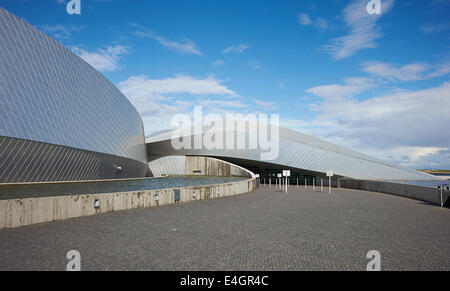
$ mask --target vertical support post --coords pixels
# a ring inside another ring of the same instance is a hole
[[[321,192],[323,192],[323,178],[321,178]]]
[[[331,194],[331,176],[329,176],[329,185],[328,186],[329,190],[329,194]]]
[[[297,189],[299,187],[298,178],[297,176]]]
[[[307,189],[307,179],[305,177],[305,189]]]
[[[315,191],[315,178],[313,178],[313,191]]]
[[[288,178],[286,175],[286,195],[288,191],[288,181],[289,183]]]
[[[439,187],[442,189],[440,189],[441,191],[440,193],[441,207],[443,207],[443,190],[444,186]]]

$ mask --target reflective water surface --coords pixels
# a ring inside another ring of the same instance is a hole
[[[72,195],[108,193],[147,190],[163,189],[193,186],[201,186],[217,184],[221,184],[244,180],[248,178],[232,177],[163,177],[159,178],[155,178],[139,180],[115,181],[90,182],[84,183],[47,184],[21,185],[0,185],[0,200],[27,198],[38,197],[46,197]]]

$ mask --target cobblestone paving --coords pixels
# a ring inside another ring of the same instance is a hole
[[[333,194],[314,192],[310,189],[291,187],[287,195],[279,192],[275,188],[263,187],[255,192],[238,196],[151,208],[116,212],[0,231],[0,270],[66,270],[66,252],[73,249],[80,251],[82,270],[365,270],[368,262],[366,255],[369,250],[378,250],[381,254],[381,270],[450,270],[450,210],[430,205],[417,201],[389,195],[344,189],[334,189]]]

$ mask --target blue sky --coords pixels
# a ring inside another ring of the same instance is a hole
[[[121,89],[142,115],[147,134],[169,128],[171,118],[175,113],[190,112],[195,105],[203,105],[208,112],[231,113],[279,113],[282,125],[404,166],[416,168],[450,168],[450,20],[450,0],[413,1],[381,0],[382,11],[381,15],[369,15],[365,9],[369,0],[285,1],[256,1],[252,0],[200,1],[81,0],[82,8],[81,15],[69,15],[66,11],[67,0],[0,0],[0,5],[61,42],[96,68]]]

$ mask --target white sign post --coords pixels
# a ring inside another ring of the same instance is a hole
[[[329,170],[331,171],[327,171],[327,175],[329,178],[329,184],[328,186],[329,190],[329,194],[331,194],[331,176],[332,178],[334,174],[333,171]]]
[[[290,175],[290,170],[283,170],[283,176],[286,177],[285,180],[285,191],[287,195],[288,187],[288,178]]]
[[[278,183],[280,190],[281,188],[281,180],[282,174],[277,174],[278,179]]]

